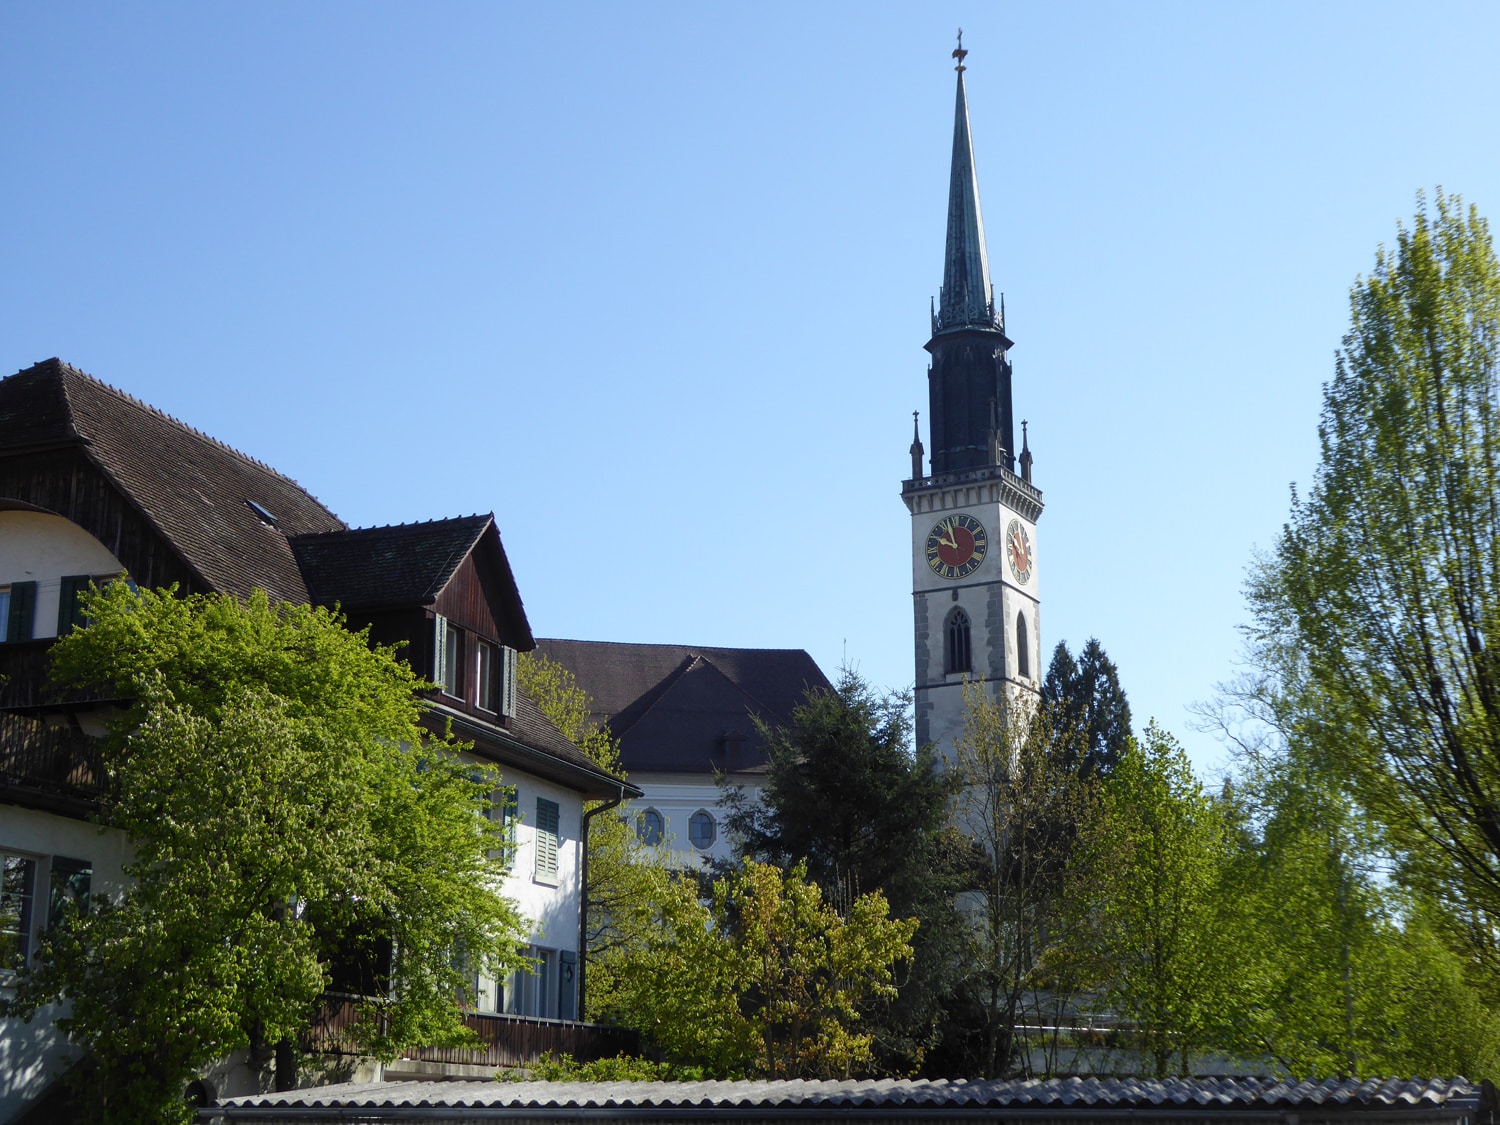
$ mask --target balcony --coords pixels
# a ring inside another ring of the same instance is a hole
[[[482,1045],[477,1049],[423,1047],[408,1049],[402,1057],[409,1060],[494,1067],[521,1067],[535,1062],[547,1054],[567,1054],[582,1062],[640,1052],[639,1034],[633,1030],[582,1022],[515,1016],[470,1013],[463,1018],[466,1025],[478,1035]],[[357,998],[330,993],[318,1017],[300,1039],[303,1050],[320,1054],[359,1054],[351,1030],[357,1016]]]
[[[0,801],[83,817],[95,809],[103,788],[104,772],[99,743],[69,728],[49,725],[22,715],[0,712]]]
[[[44,638],[35,640],[0,643],[0,711],[39,711],[66,706],[86,706],[110,700],[110,693],[98,691],[60,693],[49,688],[50,651],[56,638]]]

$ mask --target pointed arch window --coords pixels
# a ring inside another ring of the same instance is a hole
[[[1027,677],[1031,676],[1029,657],[1029,640],[1027,623],[1023,612],[1018,612],[1016,626],[1017,668],[1019,677]]]
[[[963,610],[955,608],[949,615],[946,627],[946,653],[945,670],[947,674],[967,673],[972,671],[972,652],[970,620]]]

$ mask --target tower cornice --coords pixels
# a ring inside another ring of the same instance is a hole
[[[1034,524],[1039,518],[1044,506],[1041,490],[1003,466],[990,465],[903,481],[902,497],[911,513],[937,511],[998,502]]]

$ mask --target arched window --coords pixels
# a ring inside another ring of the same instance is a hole
[[[971,634],[969,617],[961,609],[955,608],[948,617],[946,629],[946,660],[945,669],[948,674],[965,673],[972,671],[971,652]]]
[[[1016,627],[1017,661],[1018,676],[1023,677],[1030,677],[1029,658],[1029,645],[1028,630],[1025,617],[1023,612],[1018,612]]]
[[[656,846],[662,842],[665,827],[663,815],[655,808],[648,808],[638,814],[636,829],[638,837],[642,843],[648,846]]]

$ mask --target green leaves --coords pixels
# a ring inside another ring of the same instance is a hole
[[[887,903],[878,893],[857,897],[843,917],[827,903],[800,863],[788,871],[749,860],[741,872],[713,883],[708,904],[698,900],[692,879],[675,880],[657,906],[651,938],[616,964],[604,1004],[615,1019],[640,1029],[676,1062],[701,1065],[717,1076],[842,1077],[867,1069],[872,1060],[873,1034],[859,1029],[861,1007],[873,998],[894,996],[894,964],[912,954],[910,942],[918,927],[917,920],[891,921]]]
[[[60,995],[72,1000],[72,1016],[59,1024],[95,1057],[99,1089],[130,1090],[127,1107],[101,1107],[104,1120],[166,1120],[179,1111],[182,1087],[195,1070],[238,1048],[261,1053],[305,1028],[344,951],[379,940],[395,952],[388,963],[366,967],[381,990],[368,998],[367,1047],[387,1056],[406,1043],[457,1041],[463,1037],[458,1000],[473,968],[498,976],[517,964],[521,919],[500,893],[499,828],[482,815],[500,778],[493,769],[459,760],[463,745],[433,738],[421,725],[420,680],[324,609],[272,604],[259,592],[243,605],[228,597],[179,597],[115,584],[86,598],[89,625],[57,642],[53,678],[63,686],[109,688],[130,702],[111,724],[105,750],[109,790],[102,821],[127,833],[134,850],[131,890],[55,932],[38,968],[21,982],[17,1007],[26,1012]]]

